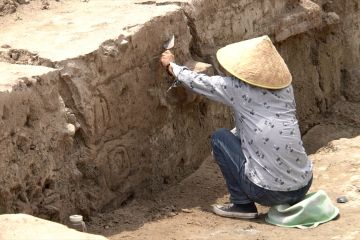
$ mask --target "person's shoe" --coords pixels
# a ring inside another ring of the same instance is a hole
[[[229,203],[231,204],[217,205],[213,205],[213,212],[218,215],[224,217],[235,218],[248,219],[252,219],[257,217],[258,215],[257,209],[254,203],[244,204],[237,204]]]

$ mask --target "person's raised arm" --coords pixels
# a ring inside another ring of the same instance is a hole
[[[231,106],[233,98],[231,92],[234,85],[239,83],[238,81],[230,77],[214,76],[208,76],[204,74],[194,72],[183,66],[180,66],[174,63],[175,59],[173,54],[168,50],[163,53],[161,57],[161,61],[162,65],[166,68],[167,72],[175,77],[179,82],[195,92],[205,96],[211,99],[225,104]]]

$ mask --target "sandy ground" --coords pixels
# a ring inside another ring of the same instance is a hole
[[[18,6],[17,12],[0,19],[0,26],[1,32],[6,34],[0,34],[0,46],[5,44],[17,49],[25,49],[31,52],[39,54],[41,57],[55,61],[59,61],[70,58],[74,58],[91,52],[98,48],[101,43],[108,39],[115,39],[121,35],[127,36],[136,32],[141,25],[162,14],[180,8],[176,4],[172,4],[159,6],[143,4],[138,4],[144,1],[134,0],[108,1],[100,1],[62,0],[58,2],[54,1],[48,1],[50,4],[49,9],[44,10],[40,10],[42,5],[40,1],[33,1],[29,4]]]
[[[100,214],[92,219],[89,226],[91,232],[104,234],[112,240],[129,239],[226,239],[247,239],[251,240],[272,239],[360,239],[360,223],[357,219],[360,213],[360,137],[355,138],[334,140],[309,157],[314,161],[315,172],[314,181],[311,192],[321,189],[325,190],[334,203],[340,210],[340,217],[333,221],[323,224],[316,228],[304,230],[283,228],[267,224],[264,219],[269,208],[257,205],[260,215],[258,219],[249,221],[229,219],[219,217],[210,212],[211,204],[227,202],[228,197],[223,179],[215,162],[209,156],[203,164],[200,169],[177,185],[170,187],[152,200],[134,200],[127,205],[113,212]],[[336,203],[336,198],[343,195],[347,196],[349,202],[342,204]]]

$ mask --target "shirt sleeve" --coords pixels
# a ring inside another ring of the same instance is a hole
[[[212,76],[208,76],[204,74],[197,73],[188,69],[188,68],[184,66],[180,66],[174,63],[170,63],[175,76],[179,82],[198,94],[204,95],[210,99],[223,103],[229,106],[233,105],[232,104],[232,98],[229,93],[230,89],[234,83],[232,77]]]

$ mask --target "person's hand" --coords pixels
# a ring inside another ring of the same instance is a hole
[[[174,75],[172,71],[172,69],[170,63],[175,61],[175,57],[171,52],[170,50],[166,50],[166,51],[162,53],[160,60],[160,61],[162,65],[170,75]]]
[[[174,56],[171,52],[170,50],[167,50],[163,52],[161,56],[160,61],[162,65],[162,66],[166,68],[170,63],[170,62],[174,62],[175,61],[175,57]]]

